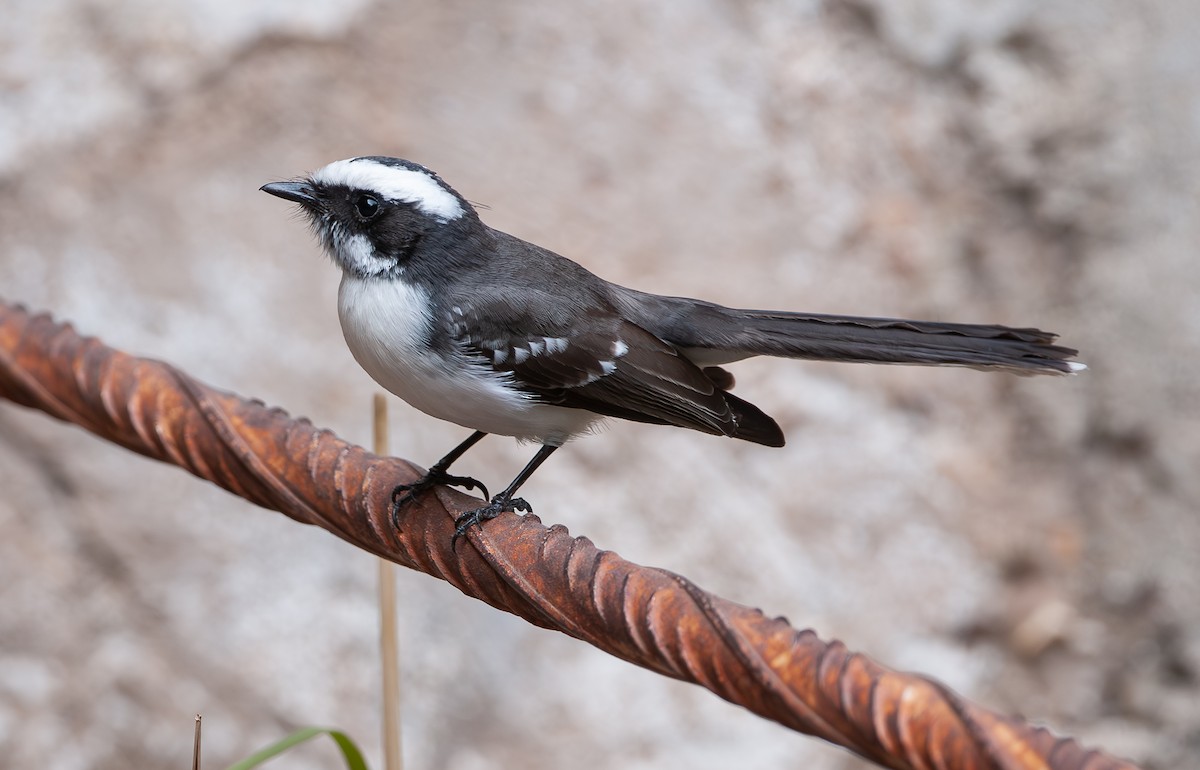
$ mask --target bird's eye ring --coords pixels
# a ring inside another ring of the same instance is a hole
[[[381,209],[381,205],[379,199],[372,195],[366,194],[362,194],[357,197],[354,203],[355,209],[359,217],[364,221],[368,221],[377,216]]]

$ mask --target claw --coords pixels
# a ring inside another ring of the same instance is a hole
[[[415,482],[396,486],[392,492],[392,524],[399,531],[399,514],[402,507],[415,500],[423,492],[435,486],[452,486],[470,490],[476,489],[482,492],[484,498],[488,498],[488,490],[483,483],[471,477],[451,475],[436,467],[431,469],[420,479]]]
[[[485,499],[490,496],[486,486],[481,482],[473,477],[461,476],[454,476],[442,473],[442,477],[436,483],[449,486],[458,487],[469,490],[479,490]]]
[[[454,549],[459,538],[464,537],[472,526],[480,526],[485,522],[497,517],[502,513],[519,511],[532,512],[532,508],[528,502],[521,498],[506,498],[501,494],[492,499],[488,505],[466,512],[455,519],[455,532],[452,538],[452,550]]]

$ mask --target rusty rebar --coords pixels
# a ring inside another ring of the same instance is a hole
[[[451,548],[454,518],[479,501],[445,488],[405,508],[399,532],[390,524],[390,493],[397,484],[414,481],[421,471],[409,462],[376,456],[284,411],[205,386],[168,364],[134,357],[79,335],[69,326],[0,302],[0,396],[80,426],[127,449],[183,468],[261,506],[323,528],[357,546],[403,565],[446,580],[464,593],[534,623],[578,638],[622,659],[667,676],[702,685],[723,698],[795,730],[818,736],[889,768],[1109,770],[1134,766],[969,702],[929,678],[889,670],[836,642],[824,643],[810,630],[795,631],[786,621],[712,595],[677,574],[633,564],[556,525],[546,529],[536,517],[507,514],[470,531],[467,542]]]

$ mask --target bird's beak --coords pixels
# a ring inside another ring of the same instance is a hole
[[[318,205],[319,201],[311,184],[307,182],[276,182],[263,185],[260,190],[289,201],[308,206]]]

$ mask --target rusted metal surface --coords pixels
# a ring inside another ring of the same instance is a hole
[[[809,630],[796,631],[787,621],[716,597],[676,574],[634,564],[556,526],[547,528],[534,516],[501,515],[451,549],[454,518],[479,501],[445,488],[404,509],[399,533],[390,524],[390,491],[398,484],[416,480],[420,469],[404,461],[376,456],[284,412],[201,384],[167,364],[128,356],[42,316],[0,302],[0,396],[75,424],[133,451],[183,468],[259,505],[321,527],[367,551],[450,582],[464,593],[541,626],[561,631],[644,668],[705,687],[725,699],[790,728],[825,739],[889,768],[1109,770],[1134,766],[970,703],[929,678],[890,671],[836,642],[825,643]]]

